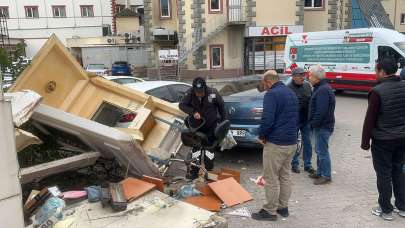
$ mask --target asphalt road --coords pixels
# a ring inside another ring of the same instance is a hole
[[[395,227],[401,228],[405,227],[405,219],[395,215],[394,222],[387,222],[371,214],[371,208],[377,205],[377,198],[376,179],[372,164],[370,152],[360,150],[361,131],[367,106],[367,94],[361,93],[346,93],[337,96],[336,117],[336,128],[331,140],[330,148],[332,159],[333,182],[329,185],[323,186],[314,186],[305,173],[292,175],[293,183],[293,193],[289,203],[290,217],[286,219],[280,219],[276,222],[257,222],[249,218],[224,215],[228,220],[230,228],[263,227],[281,227],[302,228],[309,227],[313,228],[326,227]],[[249,178],[256,178],[261,175],[262,167],[260,150],[238,148],[218,155],[216,163],[217,167],[230,167],[241,171],[241,183],[251,194],[254,200],[245,204],[226,209],[225,212],[244,207],[254,212],[260,209],[265,200],[263,188],[255,185]]]

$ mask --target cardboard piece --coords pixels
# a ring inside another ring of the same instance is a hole
[[[193,197],[189,197],[185,199],[185,202],[189,203],[200,208],[208,210],[214,212],[218,212],[220,211],[221,201],[217,196],[197,196]]]
[[[156,185],[154,184],[149,183],[135,178],[130,177],[120,182],[122,184],[125,197],[129,203],[136,199],[142,196],[146,193],[156,188]]]
[[[209,186],[215,193],[225,204],[225,205],[229,207],[249,201],[253,199],[249,193],[233,178],[226,178],[228,179],[221,180],[214,182],[208,184]]]
[[[239,183],[240,183],[240,176],[241,176],[239,171],[233,169],[227,168],[221,168],[221,172],[224,173],[229,174],[227,175],[232,175],[233,178]],[[226,179],[225,177],[224,179]]]
[[[160,191],[160,192],[164,192],[164,181],[161,179],[148,176],[144,175],[142,178],[142,180],[152,184],[155,184],[156,185],[156,189]]]

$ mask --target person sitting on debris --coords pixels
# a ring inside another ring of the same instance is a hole
[[[194,127],[201,125],[203,119],[206,123],[198,131],[207,135],[209,141],[215,140],[214,131],[218,124],[226,119],[226,115],[223,98],[215,88],[207,87],[205,79],[198,77],[193,80],[193,86],[186,93],[186,94],[179,104],[179,109],[189,115],[190,119],[190,124]],[[204,162],[205,168],[209,171],[214,168],[214,159],[215,155],[213,151],[206,151],[205,153]],[[199,169],[196,167],[191,167],[191,171],[192,179],[197,178]],[[197,148],[193,148],[193,158],[198,156],[199,162],[202,158],[201,151],[196,151]]]

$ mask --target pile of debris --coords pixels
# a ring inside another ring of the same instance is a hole
[[[175,105],[85,72],[56,37],[52,36],[11,88],[9,96],[14,98],[18,112],[14,113],[18,151],[41,142],[37,136],[17,128],[29,120],[32,126],[43,135],[42,140],[53,138],[62,149],[77,152],[77,155],[21,169],[20,174],[22,184],[41,181],[49,176],[92,166],[102,159],[116,160],[123,171],[119,181],[111,183],[104,179],[101,185],[87,187],[63,192],[56,186],[32,191],[24,206],[25,223],[35,227],[119,227],[123,226],[140,227],[152,226],[157,227],[227,227],[226,221],[214,213],[224,208],[231,207],[253,199],[240,184],[240,174],[237,170],[226,169],[202,175],[198,180],[192,181],[185,178],[190,165],[188,161],[182,160],[191,149],[182,144],[180,135],[183,124],[184,115]],[[175,160],[183,162],[169,162]]]

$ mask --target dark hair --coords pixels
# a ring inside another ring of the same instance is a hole
[[[377,70],[383,70],[387,75],[391,75],[396,73],[398,69],[398,66],[396,60],[393,58],[385,57],[387,58],[378,59],[377,62],[376,66]]]

